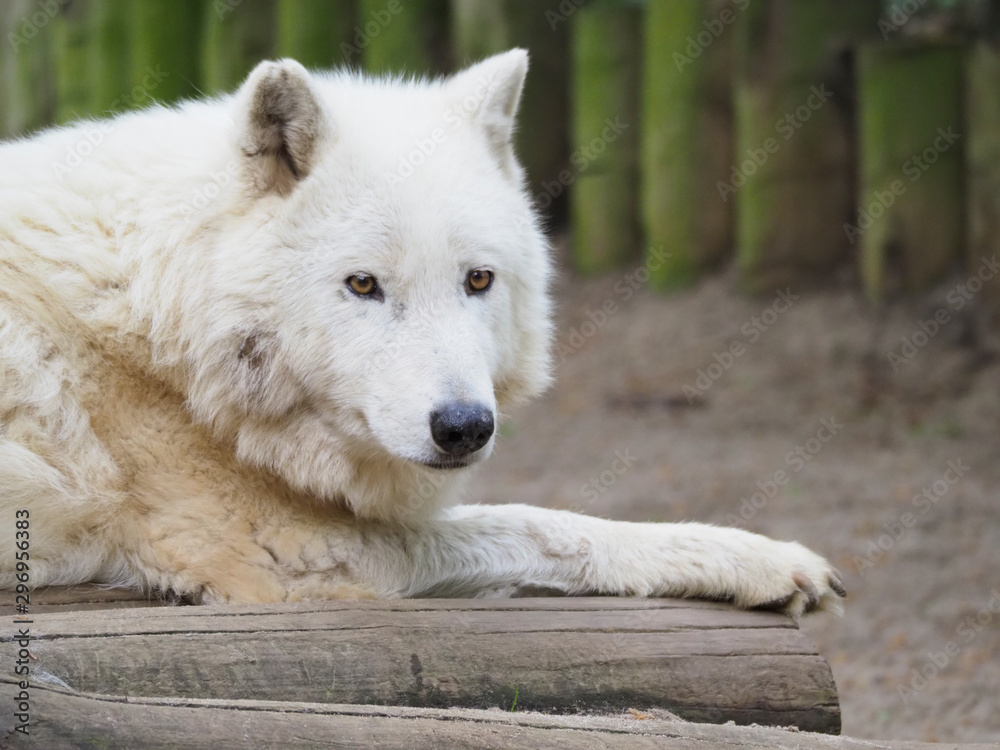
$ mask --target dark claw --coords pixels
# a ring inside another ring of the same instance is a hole
[[[801,573],[793,573],[793,580],[802,592],[806,594],[807,598],[806,611],[811,611],[819,604],[820,598],[819,591],[809,578]]]
[[[847,597],[847,591],[837,570],[830,573],[829,578],[830,587],[842,598]]]

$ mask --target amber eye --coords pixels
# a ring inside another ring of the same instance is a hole
[[[469,272],[466,281],[466,286],[469,293],[485,292],[491,285],[494,277],[491,271],[483,269],[475,269]]]
[[[346,283],[352,291],[360,296],[372,296],[379,292],[379,288],[374,276],[364,273],[359,273],[351,276],[346,279]]]

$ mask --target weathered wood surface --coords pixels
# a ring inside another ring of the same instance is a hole
[[[423,600],[310,603],[272,605],[33,613],[31,650],[36,678],[57,680],[80,692],[130,696],[270,700],[436,707],[509,708],[516,698],[519,709],[552,711],[617,711],[634,707],[660,706],[690,720],[799,726],[802,730],[838,732],[840,721],[836,691],[828,665],[790,619],[775,614],[744,612],[710,602],[605,598],[548,598],[508,600]],[[5,634],[0,653],[5,662],[19,647]]]
[[[749,750],[780,748],[787,750],[923,750],[948,747],[957,750],[986,750],[987,745],[933,745],[911,742],[869,741],[761,727],[722,726],[673,721],[638,711],[612,716],[558,716],[530,713],[460,709],[433,709],[261,701],[132,698],[78,693],[51,686],[36,686],[31,689],[29,737],[13,733],[14,719],[10,711],[4,711],[0,732],[0,747],[57,749],[82,747],[203,748],[255,747],[308,748],[394,748],[446,750],[450,748],[526,748],[571,750],[597,748],[616,750],[734,748]],[[0,678],[0,698],[5,706],[13,705],[19,689],[7,676]]]
[[[90,584],[78,586],[40,588],[30,593],[31,613],[36,614],[52,612],[67,612],[102,609],[167,606],[167,602],[155,597],[148,597],[132,591],[118,588],[104,588]],[[7,594],[0,605],[0,617],[11,617],[17,614],[10,592],[4,592]]]

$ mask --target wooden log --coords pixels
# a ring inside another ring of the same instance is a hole
[[[362,33],[361,57],[366,70],[381,73],[403,73],[419,76],[434,72],[445,72],[450,66],[447,40],[449,0],[359,0],[358,23]]]
[[[276,44],[276,0],[256,0],[233,8],[229,13],[220,13],[213,3],[205,6],[202,55],[202,79],[206,93],[234,91],[260,61],[273,58]]]
[[[619,710],[637,706],[659,706],[691,720],[797,726],[803,730],[836,733],[840,725],[836,689],[828,666],[792,620],[776,614],[747,612],[710,602],[616,598],[550,598],[510,600],[411,600],[285,604],[268,606],[174,607],[136,611],[124,609],[31,615],[32,669],[76,690],[110,695],[351,703],[437,707],[518,708],[550,711]],[[11,641],[0,644],[0,655],[13,657],[19,645]]]
[[[64,587],[58,586],[35,589],[30,594],[30,611],[34,614],[53,612],[72,612],[88,610],[164,606],[169,603],[155,596],[148,596],[130,590],[117,588],[107,588],[90,584],[76,586]],[[16,617],[17,611],[14,602],[9,598],[0,605],[0,617]]]
[[[854,212],[855,154],[850,62],[854,39],[876,33],[880,4],[869,0],[817,0],[813,2],[766,1],[750,3],[736,18],[734,99],[736,141],[730,200],[736,200],[737,257],[744,286],[753,291],[770,292],[779,286],[794,285],[822,279],[850,255],[850,245],[843,229],[844,220]]]
[[[639,87],[641,71],[641,50],[637,42],[641,37],[643,10],[635,5],[594,4],[580,8],[572,20],[572,147],[580,174],[570,188],[573,250],[576,267],[584,273],[600,272],[622,265],[638,253],[641,243],[638,210],[639,197],[638,182]]]
[[[282,57],[293,57],[308,68],[327,69],[346,64],[359,64],[360,60],[350,50],[353,44],[356,10],[355,0],[278,0],[277,11],[277,56]]]
[[[108,696],[80,693],[38,683],[30,688],[29,736],[17,734],[15,711],[4,711],[0,731],[12,748],[19,748],[140,747],[152,750],[215,747],[261,747],[306,748],[329,747],[367,748],[371,747],[440,750],[455,748],[569,750],[601,748],[609,750],[691,750],[703,748],[732,748],[740,750],[873,750],[932,750],[943,746],[904,741],[864,740],[756,726],[694,724],[636,710],[611,716],[564,716],[494,710],[409,708],[266,701],[212,700]],[[17,706],[20,687],[6,675],[0,678],[0,698],[5,706]],[[986,750],[993,745],[947,744],[948,750]]]
[[[733,28],[742,5],[730,0],[650,0],[645,28],[642,106],[642,214],[647,246],[662,249],[663,263],[651,264],[653,284],[661,288],[679,287],[692,281],[701,271],[723,260],[732,252],[734,243],[733,214],[735,201],[718,186],[728,184],[733,161],[732,98],[732,54]]]
[[[202,0],[143,0],[129,3],[129,77],[130,90],[127,104],[132,107],[147,107],[153,100],[168,103],[199,96],[200,60],[199,54],[204,5]],[[206,4],[233,14],[240,5],[233,0],[219,0]]]
[[[962,77],[963,51],[959,46],[915,41],[887,44],[881,41],[863,45],[858,60],[859,153],[860,159],[860,204],[855,223],[844,227],[861,249],[861,274],[867,297],[876,301],[894,292],[912,293],[924,290],[946,276],[960,261],[963,245],[963,168]]]

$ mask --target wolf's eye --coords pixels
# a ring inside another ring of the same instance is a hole
[[[347,278],[346,282],[351,291],[360,296],[370,296],[381,297],[381,292],[374,276],[366,273],[358,273]]]
[[[491,286],[494,277],[491,271],[483,269],[474,269],[467,274],[466,285],[468,293],[478,293],[486,291]]]

